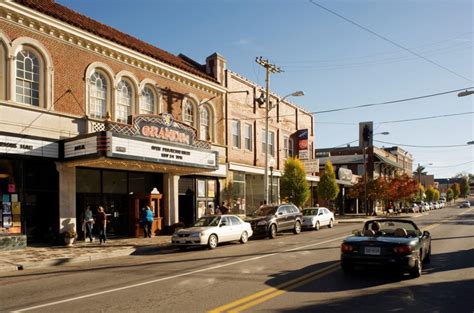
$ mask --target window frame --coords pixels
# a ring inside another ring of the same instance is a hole
[[[132,83],[129,79],[121,78],[117,84],[116,91],[115,112],[115,116],[114,121],[122,123],[128,123],[128,116],[133,115],[134,99],[134,88]],[[124,96],[123,93],[124,87],[127,87],[129,94]],[[121,99],[128,99],[128,103],[122,102]],[[122,112],[129,113],[125,116],[121,116]],[[125,108],[125,111],[120,109]]]
[[[253,151],[253,125],[248,123],[245,123],[244,126],[244,145],[245,149],[249,151]],[[248,131],[249,129],[249,133]]]
[[[231,135],[232,133],[232,147],[235,148],[240,149],[241,147],[241,122],[237,120],[232,120]]]
[[[95,69],[91,74],[89,77],[89,87],[88,108],[88,112],[91,117],[97,119],[105,119],[107,114],[108,104],[110,100],[108,96],[110,88],[110,81],[105,73],[99,69]],[[96,88],[96,83],[93,83],[93,76],[97,74],[104,78],[103,79],[105,83],[105,89],[101,92],[104,94],[105,98],[100,100],[104,101],[104,105],[103,110],[104,108],[103,116],[96,115],[97,110],[92,111],[92,107],[93,103],[92,99],[98,99],[100,98],[94,96],[93,93],[95,86]]]

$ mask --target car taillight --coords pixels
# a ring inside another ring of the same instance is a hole
[[[353,247],[351,245],[344,243],[341,246],[341,252],[348,253],[346,252],[351,252],[353,251]]]
[[[398,246],[394,248],[394,252],[398,254],[408,254],[412,253],[412,247],[410,246]]]

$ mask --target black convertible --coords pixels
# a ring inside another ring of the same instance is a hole
[[[352,272],[355,267],[370,267],[391,268],[401,271],[403,273],[408,272],[413,277],[420,277],[422,270],[422,262],[430,262],[431,250],[431,237],[428,231],[422,232],[413,221],[400,219],[379,219],[375,220],[370,220],[365,223],[362,231],[353,231],[354,235],[346,238],[341,245],[341,266],[344,272]]]

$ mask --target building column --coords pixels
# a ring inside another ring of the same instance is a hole
[[[59,173],[59,228],[60,232],[68,231],[73,230],[77,231],[76,226],[77,226],[76,219],[76,167],[69,167],[62,163],[56,162],[56,168]]]
[[[168,211],[165,211],[164,222],[164,226],[169,226],[173,224],[178,223],[179,219],[179,202],[178,204],[179,198],[178,191],[179,179],[180,177],[171,173],[165,173],[164,176],[164,204]]]

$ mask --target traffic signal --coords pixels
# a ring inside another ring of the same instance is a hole
[[[371,135],[371,132],[368,125],[365,125],[363,129],[363,136],[364,142],[368,143],[370,139]]]

